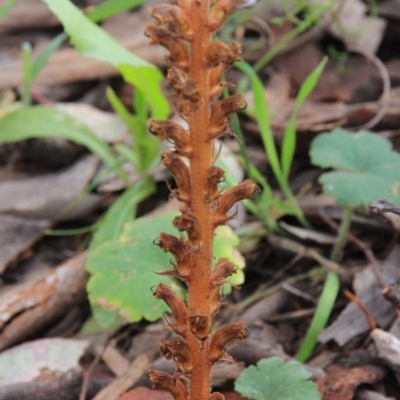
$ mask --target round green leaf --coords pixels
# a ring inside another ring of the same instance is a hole
[[[333,168],[337,170],[323,174],[319,180],[326,194],[336,197],[340,205],[346,208],[360,206],[367,206],[369,202],[384,198],[400,205],[400,155],[392,149],[390,142],[368,131],[361,131],[357,133],[351,133],[341,129],[336,129],[331,132],[319,135],[313,142],[311,148],[311,159],[314,164],[324,168]]]
[[[242,371],[241,375],[235,382],[235,390],[243,396],[249,399],[254,400],[320,400],[321,398],[314,383],[308,380],[311,375],[301,364],[296,361],[289,361],[285,363],[282,358],[277,357],[273,357],[268,359],[263,359],[258,362],[256,366],[251,366]]]

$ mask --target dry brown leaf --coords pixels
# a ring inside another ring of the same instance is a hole
[[[322,400],[352,400],[356,389],[360,385],[365,383],[370,384],[374,383],[384,378],[385,374],[385,370],[381,367],[373,365],[368,365],[347,369],[335,365],[328,368],[327,375],[316,382],[319,390],[322,395]]]

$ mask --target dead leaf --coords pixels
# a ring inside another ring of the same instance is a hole
[[[121,396],[118,400],[173,400],[172,396],[169,392],[165,391],[154,390],[144,387],[138,387],[128,392]]]
[[[41,219],[31,219],[8,215],[0,215],[0,275],[4,272],[8,266],[13,265],[29,256],[31,246],[44,235],[45,230],[50,227],[50,221]]]
[[[50,339],[43,339],[25,343],[4,352],[0,355],[0,386],[5,386],[18,383],[35,381],[58,376],[73,368],[79,367],[79,360],[82,356],[89,345],[89,341],[55,338]]]
[[[93,177],[99,163],[98,159],[91,154],[82,158],[69,168],[58,172],[25,179],[0,182],[0,213],[11,213],[15,215],[37,218],[50,219],[56,215],[59,211],[83,192],[89,182]]]
[[[365,305],[377,324],[383,328],[388,327],[396,315],[396,311],[390,302],[385,300],[375,275],[371,267],[367,267],[362,271],[356,274],[354,279],[353,286],[355,293],[361,302]],[[366,319],[364,314],[355,303],[351,302],[345,308],[337,319],[329,326],[325,329],[321,331],[318,338],[320,342],[325,343],[331,340],[335,340],[341,346],[345,344],[353,338],[358,335],[369,331],[370,327]],[[385,261],[383,267],[382,279],[387,285],[398,281],[400,246],[396,246],[392,251]]]
[[[368,365],[347,369],[335,365],[328,368],[327,375],[316,382],[319,390],[322,395],[322,400],[352,400],[354,396],[354,393],[358,386],[365,383],[372,384],[384,378],[385,372],[383,368],[375,365]]]

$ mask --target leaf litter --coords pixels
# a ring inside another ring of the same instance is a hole
[[[232,383],[247,366],[258,364],[262,357],[278,364],[275,371],[290,365],[302,341],[319,297],[321,284],[320,265],[329,266],[329,252],[335,237],[320,215],[321,211],[340,223],[343,205],[366,204],[384,198],[399,203],[399,95],[395,87],[391,89],[387,108],[379,123],[368,132],[348,133],[349,129],[370,121],[381,109],[382,78],[376,68],[361,56],[344,49],[355,42],[384,61],[393,85],[398,85],[399,52],[390,47],[390,36],[399,37],[394,25],[400,21],[393,1],[378,3],[378,18],[372,12],[367,17],[364,2],[346,0],[334,20],[327,13],[315,27],[310,27],[290,43],[268,68],[261,71],[275,138],[279,144],[295,103],[296,91],[326,52],[330,54],[330,60],[315,90],[299,111],[296,123],[298,143],[289,182],[299,190],[301,204],[312,226],[306,229],[298,225],[291,215],[278,212],[280,231],[268,236],[262,224],[251,225],[258,217],[245,215],[230,231],[221,233],[221,245],[241,268],[245,263],[235,247],[246,247],[246,268],[233,276],[241,290],[223,288],[233,309],[224,308],[217,322],[244,319],[251,328],[250,337],[240,346],[233,346],[230,351],[237,362],[230,368],[222,364],[215,369],[214,386],[228,399],[241,397],[231,393]],[[78,399],[77,386],[81,387],[82,371],[77,362],[89,342],[97,347],[88,350],[81,362],[86,371],[94,357],[101,357],[91,377],[88,397],[107,396],[110,390],[122,400],[136,398],[162,399],[167,395],[150,390],[141,366],[133,366],[129,375],[123,378],[127,365],[146,352],[155,350],[159,341],[168,336],[167,324],[149,323],[163,313],[145,302],[153,300],[150,289],[154,273],[168,268],[169,258],[150,243],[157,237],[164,215],[123,223],[116,241],[108,239],[91,254],[85,268],[94,273],[91,279],[101,278],[108,291],[88,295],[108,308],[116,309],[129,297],[130,307],[121,310],[126,319],[113,315],[92,333],[77,333],[91,313],[85,287],[88,277],[84,269],[86,254],[76,252],[88,244],[91,227],[125,187],[123,179],[102,194],[91,183],[101,162],[93,157],[81,154],[63,170],[51,170],[45,160],[24,158],[34,148],[32,141],[3,144],[0,150],[0,247],[0,347],[5,351],[0,356],[17,360],[16,351],[27,356],[40,340],[51,350],[51,343],[59,345],[66,362],[58,369],[47,365],[41,388],[51,389],[50,377],[53,370],[71,387],[71,400]],[[353,244],[348,244],[338,265],[343,289],[353,289],[359,304],[350,302],[340,293],[330,324],[319,336],[319,343],[307,367],[309,372],[300,372],[317,382],[323,399],[389,399],[399,393],[398,334],[395,328],[398,311],[383,297],[373,269]],[[128,107],[132,106],[132,89],[117,77],[116,69],[101,61],[84,58],[65,43],[53,55],[31,90],[36,102],[66,101],[70,104],[59,106],[71,117],[113,145],[127,140],[127,129],[106,103],[104,85],[110,83]],[[19,33],[26,28],[35,52],[52,39],[51,27],[60,25],[46,8],[37,7],[34,14],[27,16],[25,1],[20,0],[17,8],[0,22],[0,30],[9,32],[10,43],[0,42],[0,90],[17,89],[22,79],[22,63]],[[388,284],[398,283],[398,224],[390,225],[388,216],[372,217],[359,207],[352,220],[352,233],[362,240],[378,257],[383,281]],[[104,24],[120,41],[152,62],[159,62],[161,54],[142,39],[142,30],[149,17],[145,8],[117,15]],[[276,195],[280,194],[260,143],[259,130],[250,116],[239,115],[245,133],[251,161],[260,167]],[[74,245],[64,238],[59,241],[60,255],[43,256],[43,243],[49,243],[48,227],[55,229],[85,228],[73,237]],[[277,42],[295,26],[293,19],[280,27],[269,21],[278,13],[262,6],[257,15],[269,24]],[[138,215],[157,208],[167,193],[158,182],[156,195],[148,195],[137,206]],[[91,200],[86,206],[55,220],[55,216],[78,197],[91,191]],[[245,58],[256,61],[266,52],[265,31],[260,30],[260,43],[244,53]],[[324,146],[328,150],[310,163],[308,157],[311,141],[317,136],[313,146]],[[104,342],[120,322],[122,329],[112,340],[111,350],[101,355]],[[109,167],[115,160],[108,144],[97,154]],[[366,307],[378,327],[371,332],[360,303]],[[117,385],[102,394],[90,385],[100,382],[103,388],[111,381]],[[355,355],[361,351],[368,355],[368,362],[358,365]],[[330,147],[333,139],[343,148],[344,159]],[[314,179],[306,181],[300,175],[317,171],[320,184]],[[73,352],[67,343],[77,345],[84,336],[86,345]],[[21,134],[27,136],[32,125],[29,119]],[[335,138],[323,133],[336,128],[339,135]],[[112,279],[103,272],[110,266],[115,274]],[[147,241],[149,246],[136,248],[134,242]],[[5,385],[0,392],[0,397],[12,393]],[[6,136],[10,120],[0,123]],[[92,304],[92,315],[105,317]],[[344,363],[345,353],[355,356]],[[135,384],[131,378],[135,372],[139,375]],[[57,130],[55,120],[48,132]],[[340,29],[340,25],[353,25],[349,29]],[[343,48],[332,47],[339,40]],[[282,357],[286,362],[274,360],[274,356]],[[364,194],[372,187],[374,195]],[[78,365],[78,371],[65,371]],[[360,29],[360,35],[353,36],[354,30]],[[140,386],[129,392],[129,385]],[[144,280],[137,279],[143,270]],[[47,118],[47,108],[41,115]],[[262,381],[260,391],[266,390]],[[151,362],[161,364],[157,358]]]

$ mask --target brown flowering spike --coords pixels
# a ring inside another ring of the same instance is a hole
[[[209,28],[211,32],[217,30],[224,22],[229,15],[240,9],[249,7],[255,4],[255,1],[251,0],[219,0],[213,8],[210,15],[209,20]]]
[[[187,308],[185,304],[181,298],[167,285],[161,282],[155,289],[153,293],[157,299],[162,299],[168,306],[171,310],[174,318],[174,324],[170,324],[171,327],[176,333],[185,338],[187,330]]]
[[[233,341],[238,339],[243,341],[248,335],[248,331],[243,321],[229,324],[217,330],[211,339],[209,353],[210,361],[213,363],[220,361],[225,354],[227,345]]]
[[[254,192],[258,189],[256,185],[249,180],[245,180],[234,187],[229,189],[223,193],[219,200],[219,203],[214,220],[215,227],[216,226],[220,225],[233,218],[227,215],[228,212],[236,202],[246,199],[250,199],[253,195]]]
[[[201,310],[196,310],[194,313],[188,316],[189,327],[191,331],[196,338],[200,340],[205,340],[209,337],[211,328],[210,318]]]
[[[212,393],[208,400],[225,400],[225,398],[222,393],[217,392],[213,392],[215,393]]]
[[[170,140],[174,143],[175,147],[175,151],[184,156],[189,157],[192,153],[192,148],[190,142],[190,138],[186,130],[180,125],[174,122],[170,121],[150,120],[149,131],[155,135],[161,140]]]
[[[148,37],[150,37],[153,43],[159,44],[163,46],[169,50],[170,54],[169,59],[171,63],[185,71],[187,71],[189,67],[189,56],[188,51],[183,41],[179,37],[179,35],[171,31],[166,28],[157,26],[151,23],[146,26],[145,33]]]
[[[215,67],[219,65],[219,64],[223,64],[227,67],[231,65],[235,62],[241,60],[240,55],[240,45],[235,42],[231,43],[229,46],[220,41],[213,41],[208,47],[206,55],[207,65],[209,67]]]
[[[180,372],[189,373],[191,372],[193,367],[191,361],[190,349],[186,341],[182,340],[167,340],[160,343],[160,350],[163,356],[167,359],[173,359],[176,363],[177,368]]]
[[[169,305],[175,319],[170,327],[186,341],[173,340],[161,343],[161,350],[167,357],[176,360],[177,368],[173,377],[167,374],[151,372],[150,376],[153,382],[171,391],[176,400],[186,399],[181,378],[187,383],[187,400],[225,400],[220,393],[210,394],[210,380],[212,364],[217,361],[233,361],[224,350],[231,340],[245,337],[245,329],[242,323],[233,324],[221,329],[211,339],[212,320],[223,302],[220,291],[228,276],[235,271],[235,266],[226,259],[220,259],[213,271],[215,228],[229,220],[228,211],[238,200],[251,197],[256,186],[247,181],[232,189],[221,191],[220,184],[224,178],[223,170],[215,166],[215,139],[225,134],[232,134],[229,125],[230,114],[244,108],[246,104],[241,96],[235,95],[221,101],[215,100],[229,83],[222,82],[224,73],[234,62],[240,59],[240,46],[236,43],[226,45],[219,41],[212,42],[212,32],[219,28],[229,14],[255,0],[172,0],[174,5],[157,6],[151,9],[155,22],[147,27],[146,33],[154,42],[165,46],[169,52],[167,81],[171,87],[171,101],[175,111],[187,124],[187,130],[171,122],[152,121],[149,129],[161,139],[166,139],[174,143],[176,149],[166,152],[162,162],[172,171],[178,187],[171,192],[180,200],[179,209],[180,215],[173,220],[173,225],[183,234],[179,237],[161,233],[158,246],[174,255],[173,269],[161,274],[182,279],[187,286],[188,306],[166,285],[158,285],[154,294]]]
[[[180,231],[186,231],[190,240],[192,245],[196,245],[200,241],[201,237],[201,230],[199,222],[193,214],[189,212],[186,212],[180,216],[175,217],[173,221],[173,226],[177,228]]]
[[[172,190],[172,194],[179,200],[186,204],[190,204],[190,175],[189,168],[184,162],[180,156],[171,150],[168,150],[163,153],[162,157],[162,161],[163,165],[167,167],[172,173],[177,184],[178,190]]]
[[[227,125],[228,121],[228,118],[230,114],[239,110],[243,110],[246,106],[246,104],[241,95],[233,95],[225,99],[218,101],[212,110],[210,121],[209,135],[209,139],[213,139],[228,133],[231,133]]]
[[[219,183],[223,182],[225,172],[220,168],[216,166],[211,166],[207,172],[205,186],[204,200],[207,202],[211,202],[217,200],[221,194],[218,188]]]
[[[185,39],[187,40],[191,40],[193,36],[193,30],[192,32],[189,16],[187,11],[176,5],[162,4],[149,9],[150,14],[157,20],[159,24],[170,23],[172,26],[175,32]]]
[[[151,369],[148,373],[148,376],[151,382],[154,389],[163,389],[169,391],[175,400],[186,400],[188,399],[185,386],[180,380],[175,381],[175,380],[172,376],[165,372]]]

